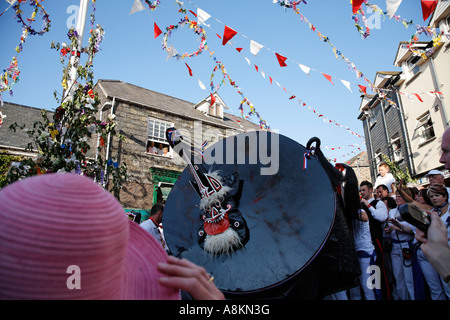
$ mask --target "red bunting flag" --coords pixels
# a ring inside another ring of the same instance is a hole
[[[259,66],[255,65],[256,72],[258,72],[258,67]]]
[[[278,54],[279,53],[275,53],[278,61],[281,67],[285,67],[288,65],[285,62],[287,58]]]
[[[352,10],[353,14],[357,14],[356,13],[360,8],[362,4],[365,1],[363,0],[352,0]]]
[[[272,79],[269,75],[270,82],[272,85]]]
[[[428,18],[433,12],[435,10],[438,3],[438,0],[421,0],[421,4],[423,13],[423,18],[425,22]]]
[[[212,106],[214,104],[216,100],[213,94],[211,92],[210,98],[211,96],[210,106]]]
[[[156,39],[162,32],[159,27],[158,27],[156,23],[154,23],[154,38]]]
[[[243,48],[237,48],[235,49],[239,52],[241,52]]]
[[[367,91],[367,87],[366,86],[358,85],[360,89],[360,93],[361,92],[365,94],[367,94],[366,89]]]
[[[417,97],[419,101],[423,102],[423,101],[420,96],[416,93],[413,94]]]
[[[297,96],[293,95],[289,98],[290,100],[295,98]]]
[[[186,62],[185,64],[187,67],[189,71],[190,76],[193,76],[192,70],[191,69],[187,64]]]
[[[237,33],[236,31],[232,29],[225,25],[224,33],[223,38],[222,44],[224,45],[236,35]]]
[[[334,85],[334,83],[332,81],[331,76],[326,74],[322,73],[323,76]]]

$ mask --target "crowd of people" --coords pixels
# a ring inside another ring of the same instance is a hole
[[[171,157],[170,152],[169,154],[169,149],[167,146],[163,146],[163,145],[164,144],[160,143],[158,148],[156,147],[154,142],[152,141],[151,140],[148,144],[147,149],[147,153],[163,156],[167,157]]]
[[[402,181],[397,181],[389,171],[389,166],[383,162],[379,166],[379,173],[374,186],[368,180],[360,183],[361,208],[358,219],[353,223],[354,240],[361,269],[361,276],[358,285],[350,290],[338,292],[326,298],[340,300],[347,299],[356,300],[448,300],[450,296],[450,233],[449,188],[445,184],[444,174],[437,170],[430,170],[426,176],[431,184],[426,188],[406,187]],[[427,232],[413,224],[404,221],[402,214],[405,210],[411,210],[408,204],[415,206],[430,221]],[[450,128],[442,136],[442,155],[439,161],[444,164],[446,169],[450,169]],[[375,265],[378,271],[374,271]]]
[[[225,299],[224,294],[214,285],[214,277],[203,268],[185,259],[179,259],[170,255],[161,227],[164,206],[157,204],[152,208],[150,218],[140,225],[127,218],[122,206],[112,195],[89,178],[72,173],[39,175],[16,182],[0,190],[0,282],[0,299],[181,299],[184,292],[196,300]],[[434,169],[427,174],[431,185],[426,189],[408,188],[400,181],[393,181],[385,164],[380,167],[380,177],[373,186],[368,180],[360,183],[361,210],[353,225],[354,242],[361,269],[360,283],[349,290],[331,294],[328,299],[381,300],[445,300],[450,297],[449,192],[444,183],[444,175]],[[426,232],[403,220],[400,208],[410,202],[422,210],[431,218]],[[440,161],[450,170],[450,128],[442,136],[442,155]]]

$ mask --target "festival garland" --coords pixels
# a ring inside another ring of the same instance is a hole
[[[417,25],[415,25],[416,31],[410,38],[408,48],[413,54],[420,57],[425,60],[434,54],[435,48],[443,43],[442,36],[446,36],[450,40],[450,33],[444,34],[445,31],[437,32],[436,29],[428,26]],[[375,12],[385,19],[385,12],[377,6],[368,2],[368,0],[364,0],[356,13],[352,13],[352,19],[355,19],[355,24],[363,39],[366,39],[370,34],[370,29],[367,22],[362,5],[363,4],[374,12]],[[422,51],[417,49],[414,45],[419,39],[420,34],[423,34],[432,39],[433,46]],[[392,16],[396,22],[400,22],[407,28],[414,24],[413,20],[402,19],[400,16],[393,14]],[[358,23],[360,19],[356,16],[359,12],[361,14],[365,29]],[[435,8],[426,13],[424,11],[424,21],[428,17]]]
[[[111,158],[103,160],[101,152],[105,144],[108,134],[114,135],[116,123],[113,116],[106,121],[100,122],[96,117],[100,100],[97,93],[93,91],[94,85],[94,79],[92,62],[95,55],[99,50],[99,46],[104,34],[103,28],[99,25],[94,26],[95,16],[95,0],[92,0],[93,12],[91,16],[90,36],[87,47],[77,51],[79,35],[72,27],[67,35],[71,42],[73,50],[67,50],[68,46],[52,43],[52,49],[56,49],[60,54],[60,63],[65,64],[67,53],[80,57],[82,52],[88,56],[84,65],[77,65],[77,77],[72,85],[74,90],[64,96],[53,114],[52,118],[48,118],[46,109],[41,111],[42,120],[35,122],[32,128],[25,128],[25,126],[14,123],[9,128],[14,131],[21,128],[33,140],[27,145],[27,150],[37,149],[37,159],[27,158],[19,162],[13,163],[7,175],[7,182],[10,183],[34,175],[61,172],[72,172],[90,177],[102,185],[110,169],[112,182],[110,190],[119,199],[121,184],[126,178],[127,167],[125,163],[120,165]],[[94,133],[98,134],[100,142],[95,160],[87,159],[87,154],[91,147],[88,142]],[[72,89],[65,85],[69,79],[69,70],[73,67],[69,61],[63,70],[62,85],[65,91]]]
[[[348,127],[340,124],[335,121],[329,119],[315,109],[308,105],[304,102],[297,98],[300,106],[306,107],[307,106],[309,110],[320,118],[326,123],[330,123],[340,127],[345,128],[349,132],[357,137],[361,138],[362,136],[352,130]],[[235,36],[237,32],[230,28],[225,26],[223,38],[225,43],[226,43]],[[215,89],[216,90],[224,83],[224,79],[230,76],[224,73],[224,68],[216,66],[213,71],[211,78],[211,80],[214,76],[214,74],[217,70],[221,70],[224,76],[221,82],[214,87],[211,81],[211,90]],[[275,81],[272,76],[268,76],[271,84],[274,82],[288,94],[291,100],[296,98],[295,94],[294,94],[289,91],[277,81]],[[281,66],[286,66],[285,62],[287,58],[266,47],[259,45],[259,49],[264,47],[275,54],[280,65]],[[250,101],[244,95],[239,109],[243,115],[242,107],[244,103],[248,104],[251,110],[250,115],[255,114],[259,117],[259,115],[256,111],[252,112],[253,106]],[[250,60],[242,53],[242,48],[235,48],[245,59],[250,66],[251,64]],[[262,70],[256,65],[254,65],[256,71],[261,73],[265,79],[266,73]],[[321,74],[331,82],[331,76],[321,72]],[[251,49],[252,53],[256,55],[257,52]],[[211,17],[220,23],[223,24],[223,23],[216,19],[217,18]],[[304,72],[306,67],[298,63],[303,68]],[[241,34],[244,38],[249,39],[245,35]],[[230,80],[230,82],[233,86],[234,81]],[[242,94],[241,93],[238,89],[238,93]],[[311,69],[309,67],[308,73]],[[208,28],[212,29],[209,25]],[[293,61],[295,60],[289,59]],[[214,30],[211,31],[215,32]]]
[[[37,35],[41,36],[49,31],[51,22],[48,15],[43,7],[38,0],[30,0],[30,6],[34,6],[31,17],[26,19],[29,24],[25,22],[22,16],[23,11],[21,10],[20,6],[22,2],[26,2],[26,0],[20,0],[13,5],[17,22],[22,25],[22,33],[19,45],[14,49],[17,53],[12,59],[9,66],[4,71],[0,78],[0,105],[3,105],[3,101],[1,95],[2,92],[7,91],[12,95],[13,93],[12,88],[19,80],[20,71],[18,65],[17,55],[23,50],[23,45],[29,35]],[[43,17],[42,17],[44,25],[42,29],[38,31],[31,27],[31,23],[35,22],[37,14],[39,10],[42,12]]]
[[[164,50],[168,51],[169,46],[168,45],[168,39],[172,34],[172,32],[183,26],[188,25],[190,29],[192,29],[194,33],[200,36],[200,44],[199,48],[195,52],[189,53],[185,53],[181,55],[177,53],[174,55],[177,59],[181,59],[195,57],[202,53],[207,48],[206,37],[206,33],[203,27],[199,26],[197,22],[189,19],[186,14],[178,23],[177,25],[171,25],[165,29],[168,30],[164,34],[162,44]]]

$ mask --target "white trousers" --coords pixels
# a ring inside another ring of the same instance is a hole
[[[413,273],[410,259],[404,260],[402,253],[402,248],[407,248],[409,247],[408,243],[393,243],[392,251],[391,252],[392,270],[395,281],[395,285],[393,294],[396,299],[401,300],[414,300],[414,288]]]

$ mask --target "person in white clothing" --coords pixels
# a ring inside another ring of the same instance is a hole
[[[378,169],[379,175],[376,180],[374,188],[376,189],[379,185],[384,185],[388,188],[390,196],[391,195],[395,195],[395,185],[396,181],[393,175],[389,172],[390,168],[388,164],[386,163],[380,163]]]
[[[437,170],[431,170],[424,176],[429,178],[430,185],[434,185],[436,184],[445,186],[445,177],[443,173],[441,171]],[[446,187],[448,193],[450,194],[450,188],[448,187]]]
[[[359,263],[360,263],[361,273],[360,281],[359,285],[351,289],[349,293],[351,300],[363,300],[361,296],[361,288],[364,294],[365,300],[376,300],[375,292],[376,284],[373,284],[370,279],[373,269],[372,269],[375,265],[376,254],[375,247],[373,246],[370,232],[369,219],[367,214],[362,208],[359,212],[359,216],[357,220],[353,220],[353,227],[354,241]]]
[[[150,216],[148,220],[143,221],[140,226],[152,235],[162,246],[169,254],[169,249],[166,243],[163,232],[162,225],[162,219],[164,208],[163,204],[157,203],[152,207],[150,212]]]
[[[390,236],[392,244],[391,258],[392,264],[392,269],[395,281],[394,297],[399,300],[414,300],[415,296],[412,263],[413,253],[413,249],[412,245],[414,240],[414,233],[410,224],[404,221],[398,221],[395,216],[399,214],[399,207],[406,203],[397,189],[396,194],[396,203],[397,207],[389,211],[389,221],[384,230],[386,234]],[[408,188],[403,187],[403,191],[407,193],[411,197],[411,193]]]
[[[388,218],[388,211],[386,206],[383,201],[375,199],[373,196],[373,185],[368,181],[362,181],[360,184],[361,208],[366,212],[369,220],[370,232],[372,243],[375,247],[376,253],[376,265],[380,268],[383,279],[381,280],[382,286],[382,297],[377,297],[377,299],[390,299],[390,289],[388,285],[389,281],[386,270],[387,263],[383,255],[383,224]]]

